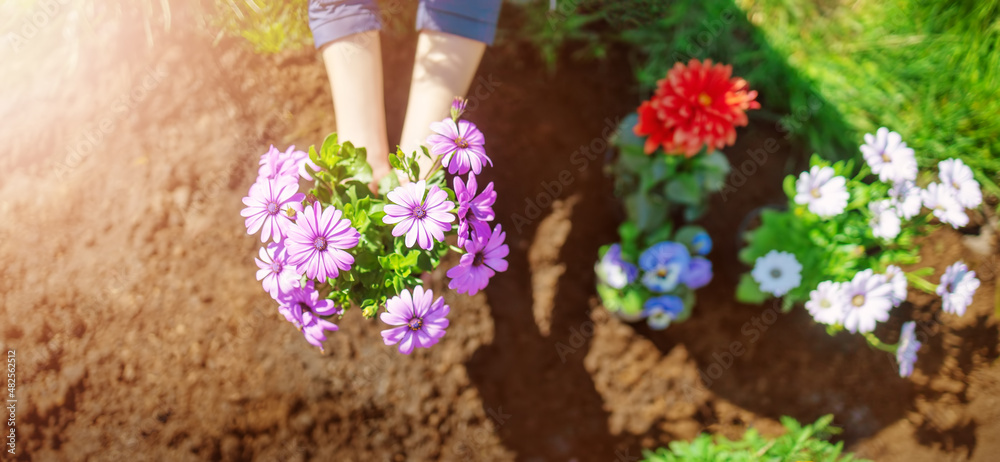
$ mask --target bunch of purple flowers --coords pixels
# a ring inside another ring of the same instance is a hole
[[[711,251],[712,241],[708,234],[701,228],[690,226],[682,228],[675,236],[676,241],[659,241],[639,253],[634,225],[626,222],[620,233],[624,242],[602,247],[601,258],[595,266],[598,281],[597,290],[605,307],[628,320],[645,319],[652,329],[662,330],[674,322],[682,321],[688,317],[695,300],[694,291],[707,285],[713,277],[711,261],[703,257]]]
[[[456,98],[451,118],[432,124],[433,135],[428,138],[429,149],[423,147],[423,155],[436,155],[434,167],[421,179],[415,153],[407,156],[400,151],[390,156],[390,163],[412,181],[401,185],[393,172],[381,181],[385,194],[380,197],[366,187],[372,179],[365,151],[346,142],[338,145],[335,133],[326,139],[319,152],[312,146],[308,152],[272,148],[261,157],[258,177],[243,200],[248,235],[261,232],[257,279],[278,304],[280,313],[301,332],[307,341],[323,350],[326,333],[339,328],[325,317],[342,316],[350,306],[360,306],[365,316],[373,319],[384,306],[380,319],[393,327],[381,332],[386,345],[395,345],[404,354],[436,344],[445,333],[450,308],[429,289],[422,288],[419,274],[435,269],[449,249],[463,252],[458,264],[447,271],[450,288],[472,296],[485,288],[496,273],[506,271],[508,250],[501,225],[491,226],[495,216],[492,207],[497,197],[492,181],[479,191],[477,177],[485,165],[493,165],[484,149],[485,137],[473,123],[460,119],[466,102]],[[299,191],[299,178],[315,180],[308,194]],[[447,187],[443,167],[455,175],[453,189]],[[446,234],[455,234],[458,247],[446,244]]]

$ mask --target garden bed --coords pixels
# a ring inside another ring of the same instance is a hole
[[[489,49],[469,96],[477,105],[467,117],[481,126],[497,167],[483,176],[505,193],[494,209],[508,236],[510,269],[474,298],[446,292],[442,270],[432,275],[430,287],[447,294],[453,327],[436,348],[401,357],[379,340],[376,324],[346,316],[322,356],[285,323],[252,277],[257,243],[247,238],[237,211],[260,154],[271,144],[308,146],[335,128],[323,66],[310,50],[261,59],[225,41],[218,49],[196,36],[158,43],[157,54],[131,56],[124,71],[99,74],[84,66],[79,81],[97,81],[83,93],[77,85],[25,84],[23,102],[45,97],[59,112],[14,104],[3,113],[4,169],[0,255],[4,345],[18,350],[20,460],[134,460],[137,453],[153,460],[633,460],[642,450],[709,431],[736,437],[749,425],[774,434],[781,414],[808,421],[832,412],[850,451],[873,460],[993,460],[1000,446],[1000,372],[994,290],[1000,269],[991,226],[981,226],[986,242],[944,228],[924,242],[924,263],[939,272],[960,257],[979,273],[983,284],[965,317],[944,315],[931,297],[911,295],[907,308],[928,337],[912,378],[900,379],[890,358],[845,333],[831,338],[800,309],[787,314],[734,302],[733,289],[744,268],[737,260],[739,222],[757,206],[782,201],[781,178],[804,167],[806,151],[771,126],[751,123],[725,155],[747,175],[730,177],[734,192],[716,194],[702,224],[715,238],[713,283],[700,292],[698,308],[688,322],[657,332],[611,318],[597,305],[592,268],[599,246],[614,240],[621,214],[602,171],[604,135],[639,103],[625,59],[616,52],[605,62],[560,61],[556,75],[545,74],[529,49],[512,42]],[[399,133],[412,56],[413,37],[386,37],[389,133]],[[67,151],[107,118],[115,124],[90,153],[68,160]],[[778,144],[762,163],[746,164],[748,150]],[[163,77],[139,93],[148,73]],[[876,332],[884,337],[900,327],[889,322]],[[121,69],[122,62],[104,62],[95,69]]]

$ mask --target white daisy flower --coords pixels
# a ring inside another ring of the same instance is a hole
[[[887,282],[891,287],[891,296],[894,306],[899,306],[907,297],[908,285],[905,274],[898,266],[890,265],[886,270],[885,275]]]
[[[841,176],[835,176],[834,168],[828,167],[813,166],[808,172],[802,172],[796,182],[797,193],[794,199],[797,204],[808,204],[809,211],[823,218],[827,218],[841,214],[848,204],[849,195],[846,186],[846,179]]]
[[[759,284],[760,290],[780,297],[801,284],[801,265],[792,253],[771,250],[768,254],[758,258],[751,273],[754,280]]]
[[[965,212],[964,207],[959,203],[954,191],[951,187],[941,185],[937,183],[930,183],[922,193],[922,200],[924,205],[928,208],[932,210],[933,215],[943,222],[949,224],[955,228],[959,228],[968,224],[969,219]]]
[[[938,163],[939,173],[939,177],[941,184],[952,189],[958,202],[966,208],[977,208],[982,202],[982,194],[979,183],[975,180],[972,170],[959,159],[948,159]]]
[[[833,325],[843,323],[846,312],[848,302],[843,289],[843,284],[831,281],[825,281],[820,283],[816,289],[810,292],[810,300],[805,303],[805,307],[816,322],[829,325]]]
[[[936,292],[943,299],[943,308],[945,312],[953,313],[962,316],[972,302],[974,294],[981,284],[976,277],[975,271],[970,271],[964,263],[960,261],[948,267],[942,276]]]
[[[844,284],[844,291],[848,301],[847,306],[847,311],[844,321],[844,328],[853,333],[865,333],[873,331],[878,322],[884,322],[889,319],[889,312],[893,307],[891,295],[892,289],[891,285],[887,284],[885,276],[874,273],[870,268],[856,274],[852,280]]]
[[[900,377],[908,377],[912,374],[918,351],[922,345],[916,338],[915,331],[915,322],[911,321],[903,324],[900,335],[900,339],[897,345],[896,358],[899,369],[899,373]]]
[[[889,200],[869,202],[869,209],[873,214],[873,218],[868,222],[875,237],[891,240],[897,237],[901,230],[901,221],[896,211],[891,205]]]
[[[863,135],[866,143],[860,147],[864,158],[874,173],[878,175],[881,181],[886,182],[915,181],[918,169],[913,149],[909,148],[898,133],[889,131],[887,128],[883,127],[878,129],[875,135],[869,134]]]
[[[921,194],[923,190],[911,181],[896,182],[889,191],[891,203],[900,218],[908,220],[920,213],[922,206]]]

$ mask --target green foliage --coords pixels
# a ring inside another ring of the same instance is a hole
[[[615,178],[615,194],[622,199],[628,217],[619,229],[622,260],[635,264],[643,251],[660,242],[673,241],[685,245],[691,255],[699,255],[694,243],[695,236],[706,233],[702,227],[678,225],[696,219],[706,212],[708,197],[713,193],[721,190],[730,168],[727,158],[717,151],[703,152],[689,158],[682,155],[666,155],[661,150],[647,156],[643,149],[644,140],[635,135],[632,129],[637,122],[637,114],[632,114],[623,121],[613,142],[618,149],[618,158],[607,166],[607,173]],[[620,289],[615,289],[603,283],[598,283],[598,292],[605,307],[612,311],[619,311],[628,316],[637,316],[642,312],[645,301],[660,294],[653,293],[638,280]],[[672,321],[679,322],[689,317],[695,301],[694,291],[682,283],[667,295],[679,296],[684,302],[684,312]],[[601,258],[611,245],[600,248]]]
[[[309,171],[315,180],[315,185],[309,192],[309,199],[319,201],[324,207],[335,206],[360,234],[359,245],[349,251],[355,258],[355,263],[349,271],[341,271],[338,278],[326,280],[327,297],[343,307],[360,306],[365,317],[374,317],[387,300],[403,290],[421,284],[420,274],[434,270],[450,247],[444,242],[436,242],[431,250],[406,248],[404,236],[396,237],[392,235],[392,227],[383,224],[385,198],[372,193],[368,186],[372,179],[372,172],[364,148],[356,148],[349,142],[339,143],[335,133],[326,138],[319,151],[313,146],[309,149],[310,159],[320,167],[319,171]],[[415,166],[417,153],[406,155],[399,151],[389,160],[415,182],[419,176],[419,168]],[[450,200],[455,201],[454,192],[446,186],[442,169],[438,169],[427,181],[428,187],[437,186],[448,192]],[[399,185],[395,173],[390,173],[379,187],[385,193]]]
[[[878,272],[890,265],[907,265],[919,262],[919,248],[915,243],[915,238],[929,233],[928,214],[919,214],[912,219],[904,222],[899,235],[892,239],[884,239],[873,236],[869,222],[874,218],[868,203],[887,197],[888,185],[879,182],[865,183],[870,171],[864,163],[856,172],[853,161],[828,162],[814,155],[809,165],[824,167],[832,166],[837,175],[847,178],[846,185],[850,198],[843,213],[827,219],[821,218],[794,201],[796,176],[786,176],[783,186],[788,199],[788,210],[769,209],[762,212],[760,226],[745,235],[749,245],[740,251],[738,259],[752,267],[757,259],[774,250],[793,253],[803,268],[801,284],[784,296],[787,305],[808,300],[810,292],[822,281],[848,281],[858,272],[870,268]],[[750,274],[743,274],[736,292],[737,299],[746,303],[762,303],[768,296],[762,293]]]
[[[781,421],[788,433],[776,438],[765,438],[754,429],[748,429],[741,440],[733,441],[721,436],[714,438],[706,434],[701,434],[691,442],[676,441],[669,444],[669,449],[661,448],[654,452],[648,451],[644,452],[645,462],[795,462],[800,461],[823,462],[864,462],[850,454],[843,454],[843,442],[831,443],[827,439],[841,430],[830,426],[833,416],[827,415],[810,425],[802,425],[791,417],[782,417]]]
[[[224,36],[241,37],[249,43],[255,52],[262,54],[275,54],[287,49],[297,49],[311,43],[312,37],[308,24],[308,0],[267,1],[245,0],[215,0],[213,13],[209,18],[210,27],[218,31],[217,39]]]
[[[840,136],[858,140],[857,133],[872,133],[882,125],[899,132],[915,151],[921,167],[928,167],[943,159],[957,157],[972,167],[986,192],[997,196],[1000,167],[1000,101],[996,94],[1000,85],[1000,0],[945,2],[927,0],[832,2],[789,2],[785,0],[740,0],[769,42],[800,72],[813,84],[816,91],[834,106],[851,128]]]
[[[619,150],[619,157],[608,166],[608,174],[614,177],[616,194],[623,199],[629,220],[636,222],[643,244],[650,245],[659,242],[645,238],[658,232],[662,227],[669,226],[674,217],[681,217],[688,221],[697,219],[705,213],[709,195],[721,190],[730,168],[727,158],[717,151],[705,152],[689,158],[682,155],[666,155],[659,151],[649,155],[644,153],[642,139],[633,134],[632,128],[637,124],[637,114],[632,114],[623,120],[614,143]]]

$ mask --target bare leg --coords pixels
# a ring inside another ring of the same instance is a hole
[[[464,96],[468,91],[486,47],[485,43],[451,34],[427,30],[422,30],[419,36],[407,108],[400,144],[403,151],[409,153],[418,149],[432,132],[429,127],[432,122],[440,121],[448,116],[451,103],[455,96]],[[428,171],[434,161],[419,156],[422,175]]]
[[[372,167],[376,184],[390,169],[388,162],[388,147],[383,88],[383,74],[379,31],[373,30],[343,37],[324,46],[322,53],[331,85],[336,119],[338,138],[340,142],[349,141],[354,145],[366,148],[368,160]]]

